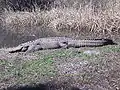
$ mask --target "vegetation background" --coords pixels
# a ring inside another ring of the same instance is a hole
[[[11,47],[27,41],[36,39],[41,37],[62,36],[72,37],[80,39],[108,38],[111,39],[119,44],[120,42],[120,0],[0,0],[0,48],[7,47]],[[21,53],[13,54],[9,54],[1,49],[0,50],[0,78],[1,76],[0,83],[0,88],[3,88],[16,85],[21,85],[25,84],[41,83],[45,84],[40,84],[35,87],[31,85],[29,88],[37,89],[43,88],[49,90],[73,90],[75,89],[86,90],[90,89],[95,90],[119,90],[120,88],[120,49],[119,45],[117,46],[110,46],[95,48],[87,48],[77,49],[42,51],[25,55]],[[95,50],[96,53],[92,54],[93,55],[85,54],[84,53],[85,50]],[[96,55],[97,51],[101,55]],[[13,86],[11,90],[15,89],[16,90],[16,86],[13,89]],[[53,82],[48,82],[50,80]]]
[[[120,3],[119,5],[120,0],[69,0],[21,0],[1,0],[0,4],[1,8],[1,19],[0,17],[1,25],[1,36],[2,36],[0,40],[4,42],[1,42],[0,47],[5,46],[9,47],[10,46],[14,46],[20,44],[22,40],[23,42],[41,37],[56,36],[65,36],[79,38],[83,39],[86,38],[111,38],[114,40],[118,40],[120,31],[120,19],[120,11],[119,13]],[[8,39],[9,36],[9,41]]]

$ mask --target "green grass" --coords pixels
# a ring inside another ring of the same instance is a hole
[[[105,46],[100,48],[102,52],[110,53],[114,52],[115,53],[119,53],[120,51],[120,46],[115,46],[117,45],[113,46]]]
[[[112,53],[119,53],[120,51],[120,47],[118,46],[106,46],[102,47],[95,48],[91,48],[73,49],[75,48],[69,49],[64,49],[43,51],[33,53],[36,54],[38,57],[38,59],[32,60],[23,60],[18,57],[13,60],[9,60],[8,58],[5,60],[0,60],[0,82],[8,83],[13,84],[24,84],[35,83],[39,82],[52,78],[56,77],[59,73],[58,72],[58,68],[60,69],[64,69],[62,68],[57,67],[57,65],[59,66],[60,64],[64,66],[65,65],[67,65],[67,63],[71,63],[74,65],[81,63],[80,66],[86,70],[76,74],[70,73],[64,75],[62,76],[69,77],[78,77],[80,82],[86,83],[90,83],[93,81],[94,83],[93,78],[94,78],[98,77],[96,75],[100,76],[99,71],[101,71],[102,73],[102,69],[107,69],[108,69],[112,67],[111,64],[109,67],[109,63],[112,64],[112,63],[116,65],[116,62],[119,63],[119,60],[117,60],[117,57],[113,57],[114,55],[112,57],[115,61],[114,63],[113,61],[109,56],[109,54],[112,55]],[[90,54],[92,55],[86,54],[83,52],[87,50],[96,50],[100,52],[101,53],[97,55],[95,54]],[[82,62],[84,65],[84,61],[87,62],[86,66],[82,65]],[[67,66],[70,68],[73,68],[69,66]],[[96,71],[94,72],[94,67]],[[108,57],[106,56],[108,53]],[[104,74],[104,70],[103,71]],[[111,62],[108,62],[109,61]]]
[[[24,61],[18,64],[15,64],[14,61],[2,60],[0,60],[0,66],[3,67],[4,67],[2,72],[0,72],[0,77],[1,77],[0,81],[5,80],[3,79],[12,77],[17,78],[17,81],[15,82],[20,83],[33,82],[37,80],[38,78],[42,78],[43,75],[44,77],[47,76],[52,77],[54,76],[56,72],[55,71],[55,67],[54,69],[52,57],[45,57],[42,59],[32,60],[28,61]]]
[[[81,49],[82,50],[72,49],[64,49],[53,51],[51,54],[50,52],[48,56],[47,55],[43,56],[45,55],[42,56],[47,57],[45,56],[49,57],[54,58],[54,57],[58,58],[62,58],[60,59],[65,58],[73,58],[78,57],[85,60],[87,59],[91,59],[100,58],[102,54],[103,55],[106,53],[119,53],[120,51],[120,47],[115,45],[109,45],[111,46],[106,46],[95,48],[94,47],[92,48],[86,49],[89,50],[94,50],[100,52],[100,54],[94,54],[88,55],[90,54],[86,54],[83,52],[87,50]],[[41,53],[37,54],[40,55],[40,54]]]

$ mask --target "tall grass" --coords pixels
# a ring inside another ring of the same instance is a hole
[[[18,11],[18,12],[9,11],[5,11],[4,13],[4,17],[2,25],[8,30],[9,30],[15,33],[23,33],[28,32],[30,33],[35,31],[36,30],[32,28],[35,27],[40,27],[42,26],[47,27],[52,29],[49,29],[57,33],[67,34],[74,33],[78,34],[82,32],[89,32],[96,33],[109,34],[111,35],[115,33],[115,34],[119,34],[120,32],[120,4],[120,0],[116,0],[110,1],[105,4],[106,6],[103,8],[101,3],[98,8],[96,3],[96,7],[92,2],[90,2],[86,4],[85,2],[83,3],[80,2],[78,3],[79,0],[70,0],[69,2],[71,3],[67,4],[68,0],[60,0],[62,3],[48,11],[42,11],[36,8],[36,11],[30,12],[25,11],[23,12]],[[61,2],[56,2],[59,3]],[[66,6],[67,5],[69,6]]]

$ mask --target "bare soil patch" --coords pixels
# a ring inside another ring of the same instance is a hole
[[[30,87],[34,86],[38,83],[44,84],[47,83],[51,84],[54,82],[53,86],[55,87],[55,90],[59,90],[57,88],[60,90],[66,90],[65,88],[69,89],[67,90],[72,90],[69,88],[76,87],[83,90],[86,89],[99,90],[97,89],[104,90],[112,90],[116,89],[119,90],[120,86],[119,82],[120,76],[119,69],[120,71],[119,63],[120,65],[120,58],[119,53],[120,55],[120,49],[119,45],[117,46],[109,46],[94,48],[87,48],[73,49],[75,48],[67,49],[60,49],[40,51],[34,53],[30,53],[26,55],[22,53],[10,54],[3,50],[1,50],[1,56],[0,54],[1,62],[1,69],[0,67],[1,73],[1,80],[0,78],[1,89],[7,87],[16,85],[18,85],[14,87],[19,87],[17,86],[25,87],[22,85],[27,85]],[[99,51],[99,54],[92,54],[90,55],[83,52],[87,50],[93,51],[91,50]],[[63,85],[63,87],[59,86]],[[35,84],[35,85],[32,84],[36,83]],[[48,82],[51,81],[50,83]]]

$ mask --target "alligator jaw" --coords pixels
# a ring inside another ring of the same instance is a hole
[[[11,48],[7,51],[10,53],[20,52],[21,51],[23,47],[22,46],[20,47],[21,46],[17,46],[19,47]]]

